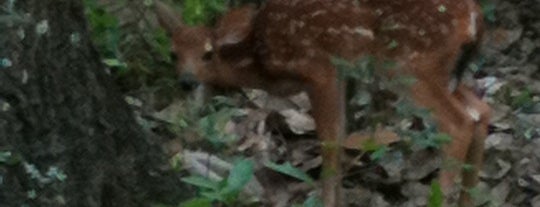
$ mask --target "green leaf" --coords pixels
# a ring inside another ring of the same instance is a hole
[[[439,148],[443,145],[451,142],[452,141],[452,137],[449,135],[445,133],[435,133],[431,139],[435,142],[434,143],[433,147]]]
[[[441,5],[438,7],[438,11],[442,13],[444,13],[448,10],[447,9],[445,5]]]
[[[475,168],[475,166],[470,164],[463,164],[462,168],[464,172],[473,172],[473,171]]]
[[[155,40],[151,42],[155,51],[160,54],[160,56],[167,60],[168,61],[172,61],[170,57],[170,47],[171,43],[166,31],[165,30],[160,28],[153,31],[153,33],[151,37]]]
[[[496,5],[493,1],[494,0],[481,0],[480,2],[481,6],[484,16],[488,21],[493,22],[496,20],[496,19],[495,15]]]
[[[182,14],[185,21],[188,25],[198,25],[209,24],[212,19],[216,16],[216,14],[220,13],[226,10],[226,5],[224,0],[185,0],[183,3],[183,10]]]
[[[315,183],[314,182],[312,178],[304,172],[297,168],[293,166],[288,162],[285,163],[281,165],[272,162],[269,162],[265,163],[265,166],[273,170],[290,176],[298,179],[304,182],[311,184]]]
[[[371,154],[370,157],[373,160],[378,160],[382,158],[388,151],[388,148],[384,145],[380,147]]]
[[[53,178],[57,180],[62,182],[66,180],[67,179],[67,175],[63,172],[57,167],[50,167],[47,173],[46,174],[48,177]]]
[[[399,45],[399,44],[396,40],[392,40],[388,45],[388,47],[387,45],[388,49],[394,49],[398,47]]]
[[[212,207],[212,202],[210,199],[204,198],[195,198],[184,202],[179,205],[181,207]]]
[[[127,67],[127,65],[119,60],[117,59],[103,59],[102,62],[109,67]]]
[[[27,198],[32,199],[32,200],[37,198],[37,192],[34,190],[31,190],[27,191]]]
[[[254,165],[252,161],[245,159],[236,163],[234,167],[231,170],[228,177],[226,182],[226,186],[223,191],[224,192],[228,193],[229,192],[237,192],[241,191],[248,182],[252,179],[254,172]]]
[[[514,107],[512,108],[518,108],[525,112],[529,112],[533,108],[534,104],[532,92],[528,89],[523,90],[518,96],[513,98],[511,105]]]
[[[219,183],[208,178],[200,176],[189,176],[191,177],[186,177],[181,179],[183,182],[196,186],[200,188],[204,188],[208,189],[217,190],[219,187]]]
[[[371,152],[376,151],[383,147],[384,147],[384,145],[378,144],[375,139],[368,139],[362,143],[362,149],[368,152]]]
[[[238,110],[231,108],[223,108],[218,111],[200,119],[198,124],[198,128],[200,135],[210,141],[214,146],[219,147],[225,144],[233,143],[238,137],[232,134],[228,134],[223,131],[226,125],[231,119],[234,115],[238,114]]]
[[[358,106],[365,106],[370,104],[372,100],[372,95],[369,91],[365,90],[359,90],[352,99],[351,102]]]
[[[4,163],[6,162],[11,158],[12,154],[10,151],[0,151],[0,163]]]
[[[226,197],[225,193],[219,192],[202,192],[201,195],[202,196],[212,201],[216,201],[225,202],[227,201],[227,195]]]
[[[524,132],[523,135],[527,140],[531,140],[534,136],[536,133],[538,129],[530,127],[531,128],[527,128]]]
[[[429,200],[428,207],[442,207],[444,196],[439,183],[435,181],[433,181],[431,185],[431,190]]]
[[[183,7],[184,9],[182,13],[184,18],[184,21],[189,25],[204,24],[206,20],[205,13],[203,13],[204,11],[204,5],[202,1],[200,0],[186,0]]]
[[[179,153],[173,156],[173,157],[169,159],[169,163],[173,170],[174,169],[176,171],[180,171],[182,169],[183,163],[183,158],[182,153]]]
[[[305,201],[303,204],[303,207],[323,207],[323,204],[321,200],[315,195],[310,195]]]

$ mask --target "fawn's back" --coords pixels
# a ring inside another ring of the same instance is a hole
[[[397,61],[398,67],[421,79],[425,78],[445,84],[450,82],[450,76],[462,51],[462,47],[478,40],[481,20],[477,5],[472,1],[441,0],[437,1],[425,0],[357,0],[275,0],[269,2],[261,11],[254,22],[256,55],[262,63],[264,70],[270,74],[280,76],[284,74],[301,77],[314,72],[310,64],[329,64],[331,56],[353,60],[369,55],[381,60]]]

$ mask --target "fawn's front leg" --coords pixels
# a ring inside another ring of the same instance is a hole
[[[337,77],[337,72],[334,68],[330,66],[326,68],[310,68],[312,71],[308,83],[308,91],[313,108],[312,114],[316,123],[316,127],[317,135],[321,142],[322,159],[323,159],[321,176],[322,182],[322,199],[325,207],[336,207],[340,206],[341,198],[340,199],[341,178],[342,176],[340,159],[341,149],[341,141],[345,134],[345,91],[344,82]]]

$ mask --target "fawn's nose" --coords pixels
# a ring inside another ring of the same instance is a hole
[[[196,88],[199,84],[198,80],[196,78],[193,74],[182,74],[179,78],[179,82],[181,87],[183,90],[190,91]]]

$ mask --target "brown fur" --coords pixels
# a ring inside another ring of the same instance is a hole
[[[338,80],[336,69],[331,62],[331,56],[338,56],[353,61],[367,55],[374,56],[381,60],[391,60],[397,62],[398,70],[389,75],[413,75],[417,80],[408,90],[413,100],[420,106],[431,109],[440,129],[453,137],[452,143],[445,148],[446,157],[475,165],[475,171],[464,173],[463,184],[467,189],[477,184],[477,173],[482,161],[483,145],[489,119],[489,106],[478,98],[470,89],[463,85],[452,86],[453,73],[464,45],[473,44],[481,38],[482,16],[478,5],[472,0],[276,0],[269,0],[260,10],[247,6],[231,10],[220,19],[215,27],[188,27],[181,25],[172,26],[163,22],[173,18],[171,12],[159,8],[164,6],[157,1],[158,15],[162,24],[172,35],[175,53],[178,57],[178,69],[180,73],[193,73],[203,83],[220,87],[243,87],[264,89],[273,94],[286,95],[306,90],[311,98],[318,136],[322,141],[323,170],[322,195],[325,206],[339,206],[339,191],[341,178],[339,141],[344,135],[344,84]],[[450,192],[454,185],[454,179],[458,172],[442,170],[440,179],[444,192]],[[463,194],[459,202],[461,206],[471,206],[468,195]]]

